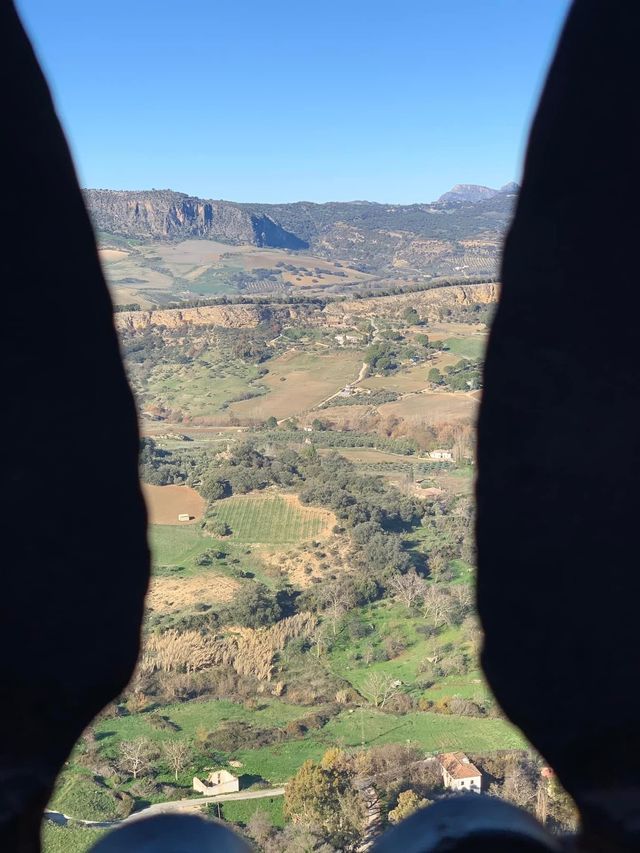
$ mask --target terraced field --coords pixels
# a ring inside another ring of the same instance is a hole
[[[333,514],[326,510],[305,506],[293,495],[261,494],[238,495],[215,503],[215,516],[229,526],[232,532],[230,539],[238,543],[265,544],[289,544],[324,536],[335,522]]]

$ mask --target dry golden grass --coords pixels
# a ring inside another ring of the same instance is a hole
[[[156,613],[168,613],[178,611],[200,603],[224,603],[232,600],[240,585],[231,578],[208,571],[196,576],[180,578],[174,577],[161,577],[153,578],[147,596],[147,606]]]
[[[263,420],[271,416],[281,419],[299,415],[322,402],[328,397],[356,379],[362,365],[362,354],[358,351],[349,351],[325,353],[307,352],[292,350],[269,362],[269,373],[262,381],[270,390],[265,396],[236,403],[229,407],[230,412],[240,418]]]
[[[317,625],[317,617],[310,613],[299,613],[281,621],[269,628],[252,629],[246,628],[228,628],[226,636],[203,635],[197,631],[180,632],[173,630],[151,635],[147,638],[140,661],[141,671],[191,672],[219,665],[232,667],[239,675],[254,676],[261,680],[270,681],[273,673],[274,656],[292,639],[312,634]]]
[[[395,402],[384,404],[379,407],[380,414],[385,417],[391,415],[402,418],[407,422],[415,424],[435,424],[445,422],[465,421],[476,418],[479,400],[468,393],[457,392],[453,393],[427,391],[405,397]]]

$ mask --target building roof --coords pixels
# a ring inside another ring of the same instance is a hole
[[[438,759],[442,767],[455,779],[464,779],[481,777],[481,773],[475,765],[471,763],[467,756],[462,752],[453,752],[440,755]]]

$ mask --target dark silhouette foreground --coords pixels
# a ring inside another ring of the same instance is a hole
[[[581,850],[640,850],[636,813],[640,808],[637,610],[640,590],[632,500],[639,472],[637,347],[624,317],[637,323],[640,291],[633,282],[640,202],[637,88],[640,8],[629,0],[577,0],[565,29],[532,132],[521,196],[504,257],[504,290],[490,342],[480,423],[478,504],[479,608],[486,631],[483,665],[501,705],[555,769],[580,806],[584,823]],[[148,568],[144,510],[137,478],[137,430],[133,403],[124,376],[91,227],[45,83],[10,2],[0,4],[0,105],[7,128],[0,141],[4,176],[3,273],[6,325],[4,370],[10,442],[5,443],[5,566],[1,614],[0,845],[3,850],[36,853],[42,812],[62,763],[86,724],[127,682],[135,662]],[[411,818],[380,841],[378,850],[552,850],[557,843],[518,810],[485,798],[443,802]],[[152,819],[147,827],[118,830],[98,850],[174,850]],[[170,827],[202,850],[201,827],[176,817]],[[211,830],[209,840],[220,851],[242,846]]]
[[[96,713],[126,685],[135,664],[148,570],[145,509],[139,489],[137,468],[138,434],[133,401],[125,377],[112,324],[112,308],[97,256],[94,237],[68,151],[43,77],[11,3],[4,0],[0,3],[0,166],[3,174],[2,267],[4,321],[2,358],[5,437],[3,459],[3,574],[0,601],[0,709],[0,850],[30,853],[38,850],[41,818],[57,774],[75,741]]]

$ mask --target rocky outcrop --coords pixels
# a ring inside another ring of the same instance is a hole
[[[322,322],[322,316],[319,308],[315,306],[305,306],[261,305],[244,304],[240,305],[223,305],[144,311],[120,312],[114,316],[117,331],[139,331],[152,327],[164,327],[170,329],[176,329],[184,326],[197,327],[254,328],[260,324],[275,320],[284,323],[295,323],[316,325]]]
[[[393,296],[332,303],[326,307],[325,314],[331,325],[340,319],[373,316],[400,317],[407,307],[414,307],[423,319],[435,321],[442,318],[445,309],[461,306],[471,306],[477,304],[491,304],[498,301],[500,286],[494,282],[490,284],[460,285],[432,289],[415,293],[409,293]]]
[[[171,191],[144,191],[138,192],[103,190],[85,190],[85,198],[97,230],[133,237],[151,239],[199,237],[278,248],[300,249],[308,247],[304,240],[287,231],[267,214],[244,209],[229,202],[200,199]]]
[[[463,305],[490,304],[498,300],[499,284],[479,284],[444,287],[421,292],[340,302],[331,302],[323,308],[315,304],[295,305],[284,305],[280,304],[262,305],[254,304],[218,305],[145,311],[119,312],[114,316],[117,331],[139,331],[153,327],[176,329],[184,326],[197,327],[253,328],[273,320],[285,325],[342,327],[351,325],[355,318],[380,316],[399,317],[407,307],[414,307],[424,319],[438,320],[445,309]]]

